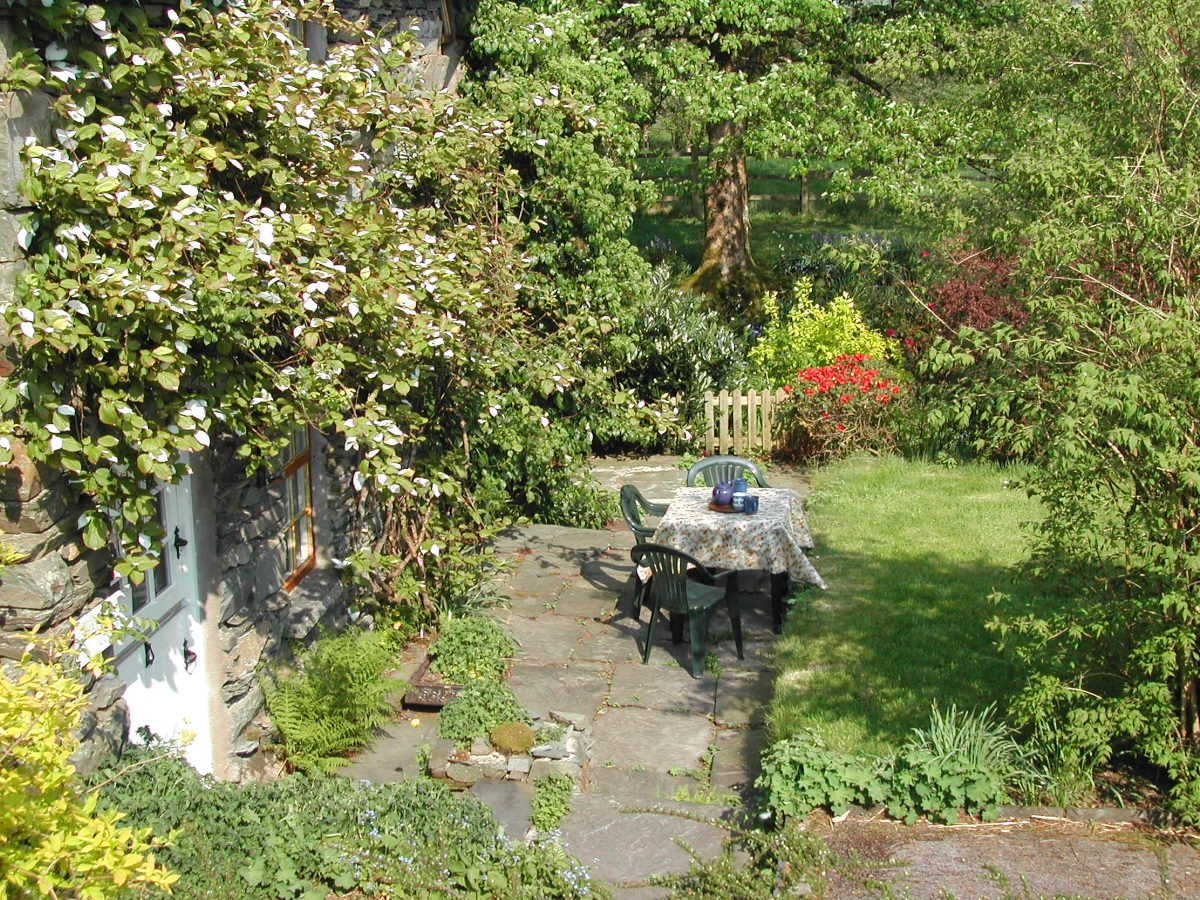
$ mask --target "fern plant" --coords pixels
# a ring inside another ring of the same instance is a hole
[[[298,652],[294,668],[269,671],[263,681],[268,710],[279,733],[280,754],[291,769],[313,774],[331,773],[344,764],[347,755],[367,745],[374,731],[392,718],[393,709],[387,700],[399,685],[386,674],[394,661],[381,633],[358,630],[321,638],[309,648]]]

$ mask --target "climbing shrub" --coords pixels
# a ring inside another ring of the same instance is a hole
[[[188,3],[160,14],[134,1],[87,5],[70,0],[14,0],[14,52],[0,90],[44,89],[51,98],[52,139],[23,148],[29,209],[16,236],[28,259],[15,299],[0,314],[17,343],[15,371],[0,381],[0,464],[20,441],[34,460],[67,473],[90,501],[80,510],[83,539],[92,549],[119,540],[118,573],[137,581],[153,566],[162,538],[155,525],[153,484],[180,478],[188,452],[202,452],[218,431],[234,435],[250,466],[268,465],[293,424],[310,423],[354,453],[354,488],[379,504],[386,533],[365,552],[381,563],[381,595],[433,617],[445,598],[442,560],[477,546],[494,521],[523,514],[551,521],[602,522],[604,501],[584,483],[588,433],[581,409],[651,419],[602,369],[597,348],[613,325],[612,309],[597,315],[587,299],[559,300],[593,274],[564,259],[559,270],[526,246],[560,191],[531,215],[519,160],[546,153],[545,142],[513,123],[520,113],[556,118],[566,158],[598,168],[601,125],[585,104],[557,95],[538,108],[527,93],[498,91],[479,98],[418,95],[409,80],[409,36],[380,37],[337,16],[325,2]],[[325,61],[313,61],[291,30],[301,18],[334,35]],[[620,271],[604,271],[608,306],[624,295]],[[591,217],[605,243],[616,226],[604,207]]]

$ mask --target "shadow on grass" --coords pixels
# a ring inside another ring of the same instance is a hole
[[[1020,685],[1021,675],[1016,661],[1004,655],[984,625],[1000,611],[988,598],[993,591],[1014,593],[1022,588],[1013,582],[1013,570],[983,559],[965,562],[926,552],[900,558],[839,551],[836,542],[825,544],[816,565],[832,587],[826,592],[807,592],[787,621],[778,659],[780,673],[771,718],[773,735],[784,736],[804,727],[817,729],[831,747],[850,752],[884,753],[901,745],[914,727],[927,727],[931,705],[982,708],[994,702],[1002,713]]]

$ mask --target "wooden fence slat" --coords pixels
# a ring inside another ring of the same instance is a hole
[[[719,427],[719,452],[726,455],[729,451],[729,411],[730,399],[727,391],[722,390],[719,395],[720,402]]]
[[[772,452],[773,440],[773,436],[771,432],[771,394],[769,390],[764,390],[761,395],[762,452],[767,456]]]
[[[733,441],[734,455],[744,455],[744,442],[743,437],[745,429],[743,415],[743,396],[740,389],[735,389],[732,398],[733,420]]]
[[[704,438],[706,455],[713,455],[715,448],[714,413],[714,396],[712,392],[706,392],[705,397],[705,431]]]
[[[748,439],[747,443],[748,449],[752,452],[756,449],[761,450],[763,433],[759,417],[759,393],[752,388],[748,393],[747,400],[747,419]]]

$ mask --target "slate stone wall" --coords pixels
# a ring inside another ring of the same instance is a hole
[[[335,8],[350,21],[366,16],[373,31],[380,32],[397,29],[410,32],[417,37],[416,60],[417,75],[425,89],[433,91],[453,90],[461,73],[460,61],[466,44],[472,0],[335,0]]]

